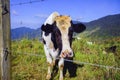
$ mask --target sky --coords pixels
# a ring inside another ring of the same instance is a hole
[[[108,15],[120,14],[120,0],[10,0],[10,8],[11,14],[10,12],[11,22],[11,27],[12,29],[20,27],[27,27],[35,29],[40,28],[40,26],[44,23],[46,19],[52,12],[56,11],[60,14],[63,15],[67,15],[71,17],[73,21],[74,20],[77,20],[83,22],[89,22],[93,20],[95,20]],[[37,1],[39,2],[34,2],[32,1]],[[23,3],[28,3],[26,4],[21,4]],[[33,3],[30,3],[30,1],[33,2]]]

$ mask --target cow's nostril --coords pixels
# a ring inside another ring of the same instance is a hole
[[[73,57],[73,53],[69,53],[69,57]]]
[[[60,57],[66,58],[69,57],[73,57],[73,52],[72,51],[68,51],[68,49],[66,50],[60,54]]]
[[[69,55],[72,55],[72,53],[69,53]]]

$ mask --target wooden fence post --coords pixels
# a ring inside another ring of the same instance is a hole
[[[8,0],[0,0],[0,79],[3,80],[10,80],[11,79],[10,68],[10,41],[11,43],[10,38],[10,1]]]

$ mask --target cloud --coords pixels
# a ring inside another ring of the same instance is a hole
[[[12,10],[12,14],[17,16],[18,14],[16,10]]]
[[[36,15],[35,16],[35,17],[40,18],[47,18],[49,16],[45,14],[38,14]]]
[[[79,16],[77,17],[73,17],[74,20],[80,21],[85,18],[82,18],[84,17]]]

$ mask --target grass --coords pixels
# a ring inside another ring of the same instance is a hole
[[[23,39],[22,40],[16,41],[12,41],[12,80],[45,80],[46,75],[47,71],[47,65],[45,56],[43,48],[43,44],[37,39],[33,40]],[[106,65],[110,66],[119,67],[120,63],[120,57],[119,59],[120,53],[120,45],[119,41],[115,42],[116,40],[111,41],[107,40],[103,42],[99,43],[95,43],[91,45],[90,45],[85,42],[89,40],[87,39],[80,39],[82,40],[77,40],[73,41],[73,43],[72,47],[75,54],[74,60],[96,64]],[[120,70],[116,70],[112,69],[99,67],[88,65],[83,65],[82,67],[78,67],[77,70],[77,76],[76,76],[72,78],[69,77],[69,73],[66,74],[64,80],[120,80]],[[117,56],[110,52],[108,52],[104,53],[104,48],[115,44],[117,44]],[[59,75],[56,75],[54,78],[54,80],[58,80]],[[42,56],[32,56],[34,55],[44,55]]]

